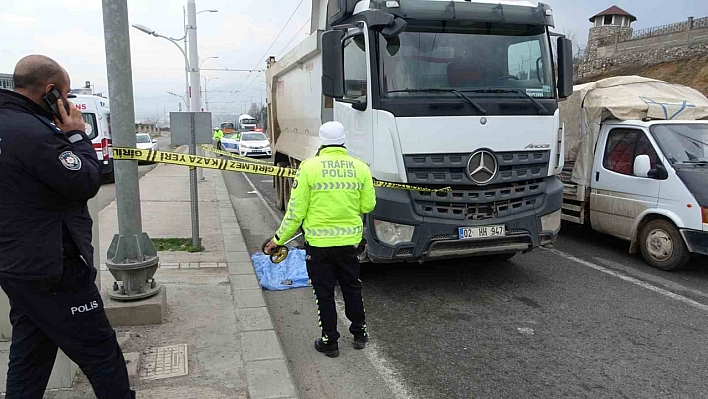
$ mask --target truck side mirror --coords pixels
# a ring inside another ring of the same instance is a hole
[[[337,99],[341,99],[344,95],[343,72],[343,50],[342,41],[344,34],[341,30],[333,30],[323,33],[322,38],[322,89],[323,95]]]
[[[558,89],[558,97],[562,99],[570,97],[573,93],[573,64],[572,41],[562,37],[557,40],[558,79],[557,85]]]
[[[651,169],[650,159],[648,155],[638,155],[635,159],[634,166],[633,170],[634,176],[646,178],[648,175]]]

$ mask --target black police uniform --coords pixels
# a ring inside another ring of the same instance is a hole
[[[114,332],[105,314],[100,294],[94,282],[97,272],[93,266],[92,223],[86,202],[96,195],[100,187],[101,168],[91,141],[82,131],[63,132],[51,122],[52,115],[29,99],[16,93],[0,89],[0,285],[11,302],[10,320],[13,328],[7,384],[7,398],[42,398],[52,370],[58,347],[80,367],[91,383],[98,398],[134,399],[135,393],[130,389],[125,362]]]

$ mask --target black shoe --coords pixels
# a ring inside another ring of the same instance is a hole
[[[314,346],[317,351],[325,354],[326,357],[335,358],[339,356],[338,344],[337,342],[324,344],[322,338],[318,338],[315,342]]]
[[[364,335],[366,336],[358,337],[354,337],[354,340],[353,345],[354,349],[360,350],[365,348],[366,344],[369,340],[368,336]]]

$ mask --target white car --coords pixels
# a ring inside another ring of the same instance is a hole
[[[239,133],[233,133],[229,134],[225,134],[221,139],[221,149],[228,152],[237,153],[239,152]]]
[[[136,136],[136,148],[143,150],[147,150],[158,151],[159,149],[156,139],[152,139],[150,135],[146,133],[137,133]],[[144,162],[143,160],[138,163]]]
[[[270,157],[272,153],[270,142],[263,132],[245,132],[241,134],[238,146],[238,153],[242,156],[252,156],[250,157],[261,156]]]

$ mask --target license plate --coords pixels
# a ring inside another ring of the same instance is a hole
[[[471,239],[488,238],[500,236],[505,236],[505,225],[489,225],[487,226],[463,227],[458,229],[460,239]]]
[[[261,153],[264,151],[260,150],[253,150],[250,152],[255,153]]]

